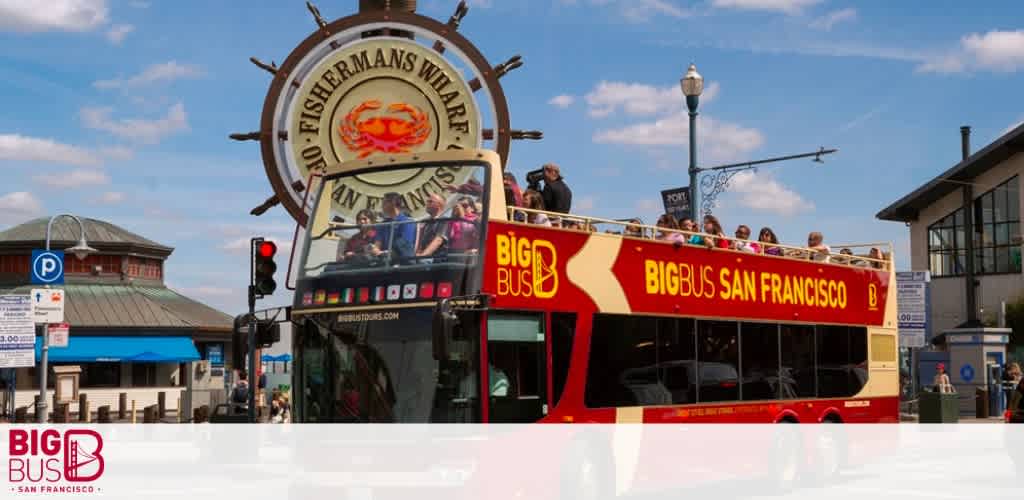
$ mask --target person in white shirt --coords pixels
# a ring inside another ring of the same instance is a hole
[[[490,391],[489,392],[490,396],[504,397],[509,396],[510,383],[506,374],[500,369],[488,363],[488,379]],[[477,376],[474,374],[469,374],[461,382],[459,391],[462,397],[469,399],[477,397]]]
[[[829,255],[831,252],[830,247],[823,242],[823,234],[819,232],[811,232],[808,236],[808,248],[812,251],[811,256],[811,260],[825,261],[829,261]]]

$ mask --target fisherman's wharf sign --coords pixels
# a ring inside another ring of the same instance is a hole
[[[473,148],[479,147],[481,140],[481,120],[473,95],[460,72],[438,53],[418,44],[404,40],[375,38],[356,42],[331,53],[315,66],[301,86],[289,112],[289,130],[294,158],[305,176],[312,169],[381,154]],[[366,186],[353,186],[357,190],[363,187],[374,189],[397,187],[413,180],[414,174],[404,171],[396,174],[382,173],[360,176]]]

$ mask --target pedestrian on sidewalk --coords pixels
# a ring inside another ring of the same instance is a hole
[[[941,393],[950,393],[954,392],[953,386],[951,384],[949,376],[946,372],[944,363],[939,363],[936,367],[936,374],[933,380],[933,383],[935,387],[935,391]]]

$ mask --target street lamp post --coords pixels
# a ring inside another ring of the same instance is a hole
[[[695,65],[691,63],[685,75],[680,81],[681,88],[686,100],[689,117],[689,199],[690,217],[700,225],[700,219],[698,209],[698,196],[697,179],[699,171],[697,166],[696,145],[696,121],[699,98],[703,90],[703,78],[697,71]]]
[[[37,423],[45,423],[47,419],[47,406],[48,344],[48,325],[42,324],[36,327],[42,329],[42,338],[40,368],[40,400],[36,410]],[[50,251],[52,228],[54,222],[61,217],[70,217],[78,223],[80,230],[80,240],[73,246],[65,251],[72,253],[79,260],[83,260],[90,254],[98,251],[88,246],[85,234],[84,225],[78,217],[70,214],[59,214],[50,218],[47,225],[45,246],[47,251]],[[49,284],[44,286],[49,289]]]

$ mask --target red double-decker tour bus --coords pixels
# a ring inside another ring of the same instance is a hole
[[[310,192],[311,210],[297,263],[294,306],[295,418],[305,422],[595,422],[802,422],[897,422],[899,385],[895,294],[888,293],[894,278],[891,252],[867,252],[871,246],[850,245],[851,252],[828,256],[800,248],[765,245],[761,253],[666,242],[654,237],[659,228],[569,214],[544,214],[554,226],[537,225],[539,212],[506,206],[499,160],[491,151],[466,150],[403,155],[348,162],[329,169]]]

